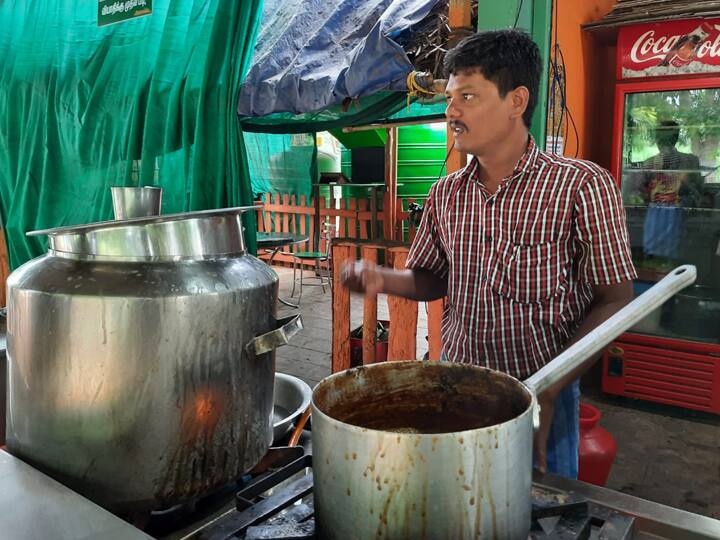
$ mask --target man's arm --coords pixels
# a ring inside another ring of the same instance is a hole
[[[403,270],[396,270],[380,267],[368,262],[348,263],[342,273],[343,283],[351,289],[371,295],[381,292],[418,301],[430,301],[442,298],[447,294],[447,278],[439,276],[430,270],[420,268]]]
[[[615,284],[593,286],[594,297],[586,316],[567,346],[569,347],[581,339],[630,302],[634,297],[632,281],[625,281]],[[536,458],[539,469],[544,473],[547,465],[547,443],[553,418],[556,399],[562,390],[585,373],[595,362],[601,356],[599,355],[594,360],[573,370],[565,377],[550,387],[537,397],[540,408],[540,428],[536,434],[535,442]]]
[[[417,301],[430,301],[443,298],[447,292],[448,261],[444,248],[439,239],[438,221],[435,202],[439,186],[445,183],[441,180],[432,186],[428,195],[421,223],[410,250],[405,271],[379,267],[367,261],[346,264],[342,273],[342,282],[350,288],[371,295],[381,292]]]
[[[620,192],[611,174],[603,169],[598,169],[596,174],[586,179],[575,196],[574,213],[574,228],[578,250],[576,257],[578,280],[593,285],[593,298],[583,320],[567,345],[570,346],[589,333],[633,299],[633,280],[636,274],[632,261],[630,244]],[[538,466],[544,471],[546,464],[547,441],[553,417],[555,400],[561,391],[580,376],[593,362],[575,370],[537,397],[540,405],[540,428],[536,436],[535,452]]]
[[[606,320],[616,313],[631,301],[634,297],[632,281],[626,281],[616,284],[593,286],[593,300],[584,319],[576,332],[565,348],[568,348],[584,337]],[[546,392],[557,397],[560,391],[585,373],[595,362],[591,362],[572,371],[565,377],[549,388]]]

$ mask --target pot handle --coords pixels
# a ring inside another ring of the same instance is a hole
[[[534,374],[524,381],[526,386],[537,395],[541,393],[578,367],[591,360],[615,339],[645,317],[649,313],[659,307],[676,293],[694,283],[696,278],[696,266],[684,265],[673,270],[660,281],[617,312]]]
[[[287,344],[293,336],[303,329],[303,323],[300,314],[277,320],[276,324],[277,328],[267,333],[258,336],[251,340],[245,347],[246,353],[258,356],[273,351],[278,347]]]

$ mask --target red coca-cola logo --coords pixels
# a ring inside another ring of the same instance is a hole
[[[720,19],[694,19],[673,21],[662,23],[652,23],[628,26],[621,29],[618,41],[619,57],[619,74],[620,78],[635,77],[662,76],[712,71],[720,71]]]
[[[669,36],[657,35],[656,30],[650,30],[640,35],[630,49],[629,59],[634,63],[639,64],[653,60],[662,60],[675,46],[678,42],[685,34],[678,34]],[[695,57],[701,59],[707,57],[720,58],[720,34],[719,32],[711,42],[707,40],[700,45],[695,53]]]

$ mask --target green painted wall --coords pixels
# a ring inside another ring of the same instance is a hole
[[[398,129],[398,185],[398,196],[403,197],[425,197],[431,186],[441,175],[441,171],[446,155],[446,123],[435,123],[412,126],[403,126]]]
[[[443,166],[446,154],[446,123],[435,123],[410,126],[399,126],[398,131],[398,185],[398,193],[400,197],[425,197],[431,186],[444,172]],[[351,152],[343,146],[341,152],[341,170],[346,176],[351,177]],[[344,194],[348,197],[361,196],[360,189],[345,188]],[[324,194],[330,193],[326,188]],[[382,182],[383,178],[377,181]]]
[[[380,147],[385,145],[387,136],[385,129],[375,129],[350,132],[346,133],[341,128],[329,130],[331,134],[340,141],[343,146],[350,149],[361,147]]]
[[[352,159],[352,155],[351,150],[347,148],[341,144],[341,172],[348,178],[350,178],[352,170],[351,167]]]
[[[538,104],[534,113],[530,131],[541,148],[545,148],[545,142],[548,90],[548,80],[552,18],[552,0],[504,0],[500,3],[496,0],[478,0],[478,31],[491,30],[513,27],[517,19],[517,27],[527,31],[538,45],[542,57],[543,63]]]

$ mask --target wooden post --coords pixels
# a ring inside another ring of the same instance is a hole
[[[321,207],[320,206],[320,186],[317,182],[312,185],[312,198],[314,205],[314,213],[312,219],[310,243],[310,250],[317,250],[319,245],[320,237]]]
[[[370,209],[371,213],[370,228],[370,239],[374,241],[377,240],[377,189],[374,187],[370,187]]]
[[[347,243],[332,244],[333,282],[332,293],[333,297],[332,308],[332,350],[331,369],[333,373],[349,369],[351,364],[349,334],[350,336],[350,290],[342,285],[341,276],[342,269],[345,263],[354,257],[354,245]]]
[[[418,315],[418,303],[413,301],[393,296],[388,296],[388,304],[390,319],[389,341],[388,360],[416,360],[417,323]],[[394,256],[394,269],[404,269],[409,250],[405,247],[388,249]]]
[[[264,231],[269,233],[272,232],[271,220],[270,213],[267,209],[263,210],[264,220]],[[265,207],[266,207],[272,204],[271,193],[266,193]]]
[[[471,8],[471,0],[450,0],[448,10],[448,25],[452,30],[463,29],[472,31]]]
[[[428,303],[428,319],[427,317],[428,332],[429,360],[440,360],[442,347],[441,333],[442,319],[444,308],[444,299],[440,299]]]
[[[376,340],[377,318],[377,296],[364,295],[363,318],[363,364],[370,364],[376,362]],[[362,259],[376,264],[378,259],[377,248],[369,246],[363,246],[361,252]]]
[[[383,222],[384,240],[395,240],[397,227],[396,207],[397,193],[397,166],[398,144],[398,127],[387,128],[387,137],[385,147],[385,182],[386,188],[383,199],[383,208],[384,218]]]
[[[281,232],[281,212],[275,212],[274,221],[274,228],[273,232],[277,233]],[[281,204],[281,195],[278,193],[274,193],[274,205],[278,208]]]

